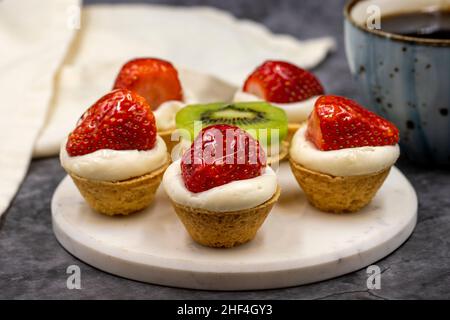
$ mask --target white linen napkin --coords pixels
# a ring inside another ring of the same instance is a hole
[[[75,30],[66,27],[80,0],[53,0],[47,1],[27,0],[2,0],[0,4],[0,50],[2,57],[0,64],[0,91],[2,98],[0,107],[0,216],[8,206],[25,174],[34,148],[34,156],[58,155],[60,142],[73,127],[81,113],[100,97],[111,89],[116,74],[123,63],[132,58],[147,56],[159,57],[170,61],[179,66],[218,77],[237,87],[256,66],[266,59],[281,59],[291,61],[305,68],[313,67],[323,60],[334,47],[334,39],[328,38],[301,41],[289,36],[272,34],[263,26],[254,22],[236,19],[226,12],[206,7],[175,7],[152,5],[98,5],[85,7],[82,11],[81,27],[70,45]]]
[[[79,6],[79,0],[50,0],[45,2],[36,0],[2,0],[0,4],[0,140],[0,216],[5,211],[24,177],[31,159],[34,143],[45,119],[47,108],[51,99],[55,73],[62,61],[74,33],[72,19]]]

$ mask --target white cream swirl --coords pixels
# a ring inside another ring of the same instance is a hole
[[[186,104],[181,101],[171,100],[163,103],[153,112],[155,117],[157,129],[159,131],[167,131],[173,129],[175,129],[176,125],[175,118],[177,112],[183,108]]]
[[[155,118],[158,131],[167,131],[172,130],[176,128],[176,113],[187,105],[194,103],[198,100],[194,93],[188,90],[184,89],[183,92],[184,97],[184,101],[172,100],[167,101],[163,103],[154,111],[153,111]]]
[[[179,141],[179,143],[174,146],[171,153],[171,157],[172,161],[175,161],[182,158],[183,153],[191,147],[192,143],[191,141],[183,138],[182,137]]]
[[[275,172],[268,166],[260,176],[249,179],[234,181],[202,192],[194,193],[190,191],[186,188],[182,177],[181,168],[181,160],[177,160],[170,165],[166,171],[163,178],[163,186],[168,196],[175,202],[182,205],[217,212],[226,212],[247,209],[255,207],[270,199],[276,192],[278,184]]]
[[[155,145],[151,150],[140,151],[138,150],[123,150],[101,149],[91,153],[79,156],[71,156],[67,153],[66,146],[66,140],[61,144],[60,153],[60,158],[61,164],[66,171],[87,179],[107,181],[118,181],[140,176],[146,174],[159,168],[167,162],[168,158],[166,145],[162,139],[158,135]]]
[[[282,108],[286,112],[289,123],[300,123],[307,120],[314,107],[314,105],[319,96],[314,96],[303,101],[288,103],[282,103],[268,102],[271,104],[278,107]],[[238,90],[234,96],[233,101],[237,102],[254,101],[261,101],[262,99],[252,94]]]
[[[374,147],[370,146],[327,151],[322,151],[316,148],[314,144],[305,138],[307,126],[303,125],[295,134],[291,142],[290,157],[296,162],[308,169],[335,176],[350,176],[370,174],[378,172],[391,166],[395,163],[398,158],[400,153],[398,145],[378,146]]]

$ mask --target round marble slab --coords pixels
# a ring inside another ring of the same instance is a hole
[[[163,189],[159,189],[154,203],[146,210],[127,217],[108,217],[92,211],[86,204],[69,177],[64,179],[55,192],[52,202],[53,229],[58,241],[71,253],[87,263],[107,272],[135,280],[170,286],[214,290],[235,290],[275,288],[299,285],[331,278],[362,268],[384,257],[400,246],[409,236],[415,227],[417,215],[417,199],[414,189],[398,169],[393,168],[386,181],[370,205],[356,214],[331,214],[318,211],[309,205],[294,178],[287,163],[282,163],[278,171],[282,195],[254,240],[246,244],[230,249],[215,249],[204,247],[193,242],[176,216]]]

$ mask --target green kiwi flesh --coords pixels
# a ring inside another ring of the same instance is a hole
[[[279,143],[287,136],[288,126],[287,117],[284,110],[265,102],[239,102],[235,103],[220,103],[198,104],[189,105],[180,110],[176,116],[176,123],[177,129],[182,129],[181,134],[192,141],[201,129],[208,126],[216,124],[227,124],[237,126],[245,130],[261,142],[270,146],[275,140]],[[279,130],[274,132],[272,129]],[[278,139],[275,138],[278,134]]]

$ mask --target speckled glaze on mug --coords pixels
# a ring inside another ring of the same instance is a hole
[[[400,130],[401,136],[400,144],[402,150],[412,161],[450,165],[450,40],[438,40],[408,37],[385,32],[378,29],[370,30],[365,27],[367,17],[374,11],[366,9],[371,5],[378,5],[381,13],[381,28],[383,23],[382,16],[388,14],[423,10],[431,6],[450,9],[450,0],[353,0],[348,3],[344,11],[345,17],[344,27],[347,58],[352,72],[366,99],[366,106],[396,124]]]

